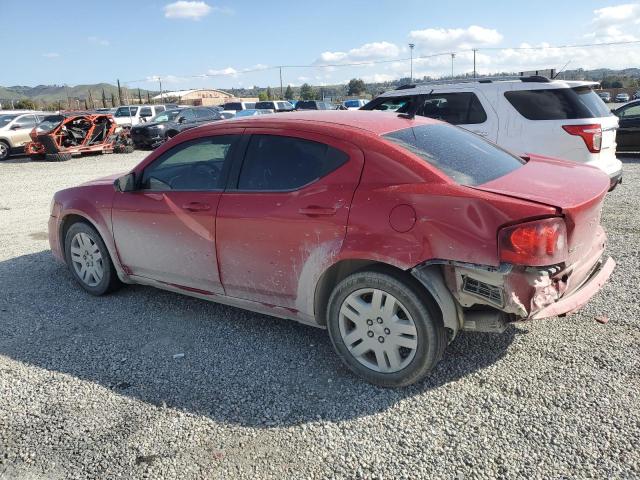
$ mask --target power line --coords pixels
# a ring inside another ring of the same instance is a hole
[[[257,68],[247,69],[231,72],[221,72],[192,75],[156,75],[142,79],[124,81],[123,83],[135,83],[156,81],[160,78],[166,78],[175,77],[181,79],[186,79],[220,77],[225,77],[262,71],[277,70],[285,68],[332,68],[365,66],[401,62],[407,62],[412,60],[411,57],[393,59],[343,63],[328,63],[296,64],[269,66]],[[533,46],[519,47],[488,47],[464,49],[442,52],[426,55],[414,56],[413,60],[434,58],[442,56],[449,56],[461,53],[475,53],[484,51],[537,50],[584,48],[640,44],[640,40],[633,40],[629,41],[607,42],[598,43],[578,44]]]

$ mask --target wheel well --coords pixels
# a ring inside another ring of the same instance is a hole
[[[417,281],[410,273],[392,265],[380,262],[369,260],[353,259],[338,262],[330,267],[320,278],[316,286],[314,304],[314,309],[316,321],[321,325],[326,325],[326,316],[329,299],[336,285],[348,276],[359,271],[366,270],[375,271],[401,277],[402,279],[418,288],[427,294],[431,295],[426,288]]]
[[[60,228],[59,237],[62,252],[66,257],[65,248],[65,242],[66,234],[68,230],[73,224],[78,223],[84,223],[94,228],[93,224],[86,218],[80,215],[74,214],[69,214],[63,218]]]

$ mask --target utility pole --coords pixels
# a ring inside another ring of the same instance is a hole
[[[415,44],[411,43],[409,44],[410,50],[410,83],[414,82],[413,81],[413,66],[412,68],[413,60],[413,50],[415,46]]]
[[[455,53],[451,53],[451,76],[452,80],[454,76],[454,60],[456,55]]]
[[[475,47],[473,50],[473,77],[476,78],[477,78],[476,64],[476,54],[477,50]]]
[[[280,96],[281,100],[284,100],[283,88],[282,73],[282,66],[279,67],[280,83]]]
[[[161,78],[162,77],[158,76],[159,87],[160,91],[160,102],[161,104],[163,99],[162,94],[162,87]]]

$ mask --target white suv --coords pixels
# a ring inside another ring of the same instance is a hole
[[[126,126],[131,127],[145,122],[159,113],[164,112],[166,109],[164,105],[129,105],[127,106],[122,106],[117,108],[113,115],[116,123],[121,126]]]
[[[506,149],[520,155],[536,154],[585,163],[599,168],[610,177],[612,190],[622,180],[622,164],[616,157],[616,131],[618,127],[618,119],[592,89],[597,83],[587,82],[550,80],[544,77],[534,76],[515,78],[490,78],[454,83],[433,82],[419,85],[407,85],[381,95],[364,106],[362,110],[378,110],[425,116],[445,121],[478,134]]]
[[[31,141],[30,134],[34,127],[43,119],[46,114],[42,112],[26,111],[0,111],[0,160],[5,160],[13,153],[23,153],[25,144]]]

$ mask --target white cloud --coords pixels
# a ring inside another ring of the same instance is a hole
[[[236,77],[239,72],[235,68],[231,67],[226,67],[228,68],[221,69],[215,70],[217,69],[211,69],[207,70],[206,75],[211,76],[232,76]]]
[[[46,53],[43,53],[42,56],[46,58],[56,58],[60,57],[60,54],[55,52],[50,52]]]
[[[90,36],[87,38],[90,43],[102,46],[108,46],[111,44],[108,40],[94,36]]]
[[[345,52],[338,51],[334,52],[328,51],[321,53],[318,59],[314,62],[315,64],[338,63],[353,63],[388,59],[392,59],[398,56],[400,52],[400,48],[396,45],[389,42],[383,41],[379,42],[368,43]]]
[[[391,81],[399,78],[399,75],[387,74],[375,74],[371,75],[366,75],[361,77],[365,82],[372,83],[379,83]]]
[[[409,33],[409,38],[420,48],[438,49],[442,50],[449,49],[465,49],[483,46],[496,45],[502,41],[503,35],[494,29],[485,28],[480,26],[473,25],[466,28],[429,28],[422,30],[414,30]]]
[[[203,1],[194,1],[180,0],[164,6],[165,18],[176,18],[183,19],[198,20],[207,15],[212,11],[212,7]]]
[[[633,41],[639,39],[636,34],[640,26],[640,4],[624,4],[616,6],[608,7],[594,10],[594,17],[591,23],[592,32],[584,36],[600,43],[607,42]]]

